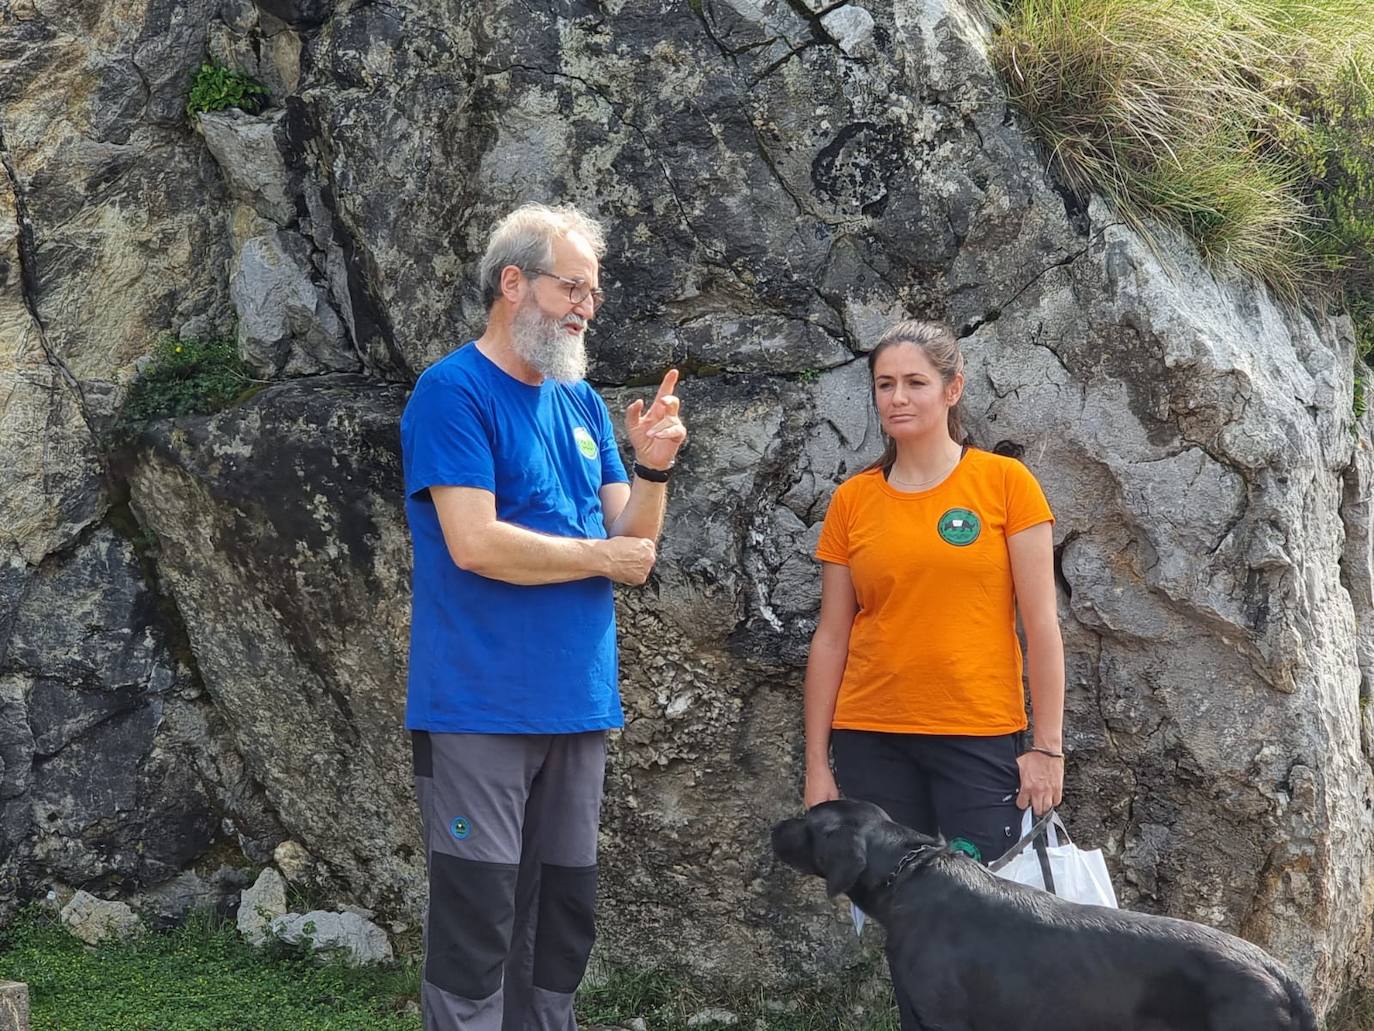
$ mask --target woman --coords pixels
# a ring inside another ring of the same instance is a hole
[[[806,806],[844,795],[875,802],[897,821],[947,840],[985,863],[998,858],[1020,835],[1021,810],[1030,804],[1038,815],[1061,801],[1064,766],[1062,739],[1064,672],[1053,575],[1051,511],[1033,474],[1016,460],[963,446],[957,405],[964,385],[963,362],[954,333],[944,324],[908,320],[888,330],[868,357],[874,400],[887,442],[881,459],[837,488],[827,513],[815,556],[823,563],[821,613],[812,642],[805,683]],[[1027,642],[1035,737],[1026,742],[1021,653],[1015,627],[1018,607]]]

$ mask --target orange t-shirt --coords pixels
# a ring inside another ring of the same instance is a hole
[[[815,557],[849,567],[859,606],[850,634],[847,660],[832,722],[834,728],[892,732],[991,736],[1015,732],[1027,726],[1022,684],[1022,657],[1015,625],[1015,600],[1007,536],[1054,518],[1040,487],[1031,472],[1017,460],[970,448],[951,474],[938,487],[922,492],[903,492],[888,484],[880,470],[865,471],[844,482],[835,492],[825,518]]]

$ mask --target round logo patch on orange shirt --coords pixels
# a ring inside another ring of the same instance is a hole
[[[940,518],[937,525],[938,533],[945,542],[958,547],[967,546],[977,539],[981,530],[981,522],[974,512],[965,508],[950,508]]]

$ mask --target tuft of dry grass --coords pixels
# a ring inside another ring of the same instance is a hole
[[[1374,1031],[1374,991],[1367,990],[1349,994],[1330,1013],[1324,1031]]]
[[[1312,242],[1324,229],[1313,199],[1311,108],[1300,100],[1328,95],[1336,79],[1352,66],[1374,68],[1374,0],[1004,0],[991,54],[1007,82],[1010,98],[1029,118],[1070,188],[1103,194],[1124,220],[1154,242],[1160,225],[1189,235],[1216,269],[1255,276],[1289,300],[1330,286],[1330,261]]]

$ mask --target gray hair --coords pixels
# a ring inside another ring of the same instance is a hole
[[[523,269],[544,266],[552,263],[552,242],[575,232],[585,239],[598,259],[604,255],[606,248],[604,230],[599,222],[570,205],[551,207],[536,203],[526,203],[508,214],[493,229],[480,265],[479,278],[484,306],[489,309],[500,295],[500,281],[502,270],[511,264]]]

